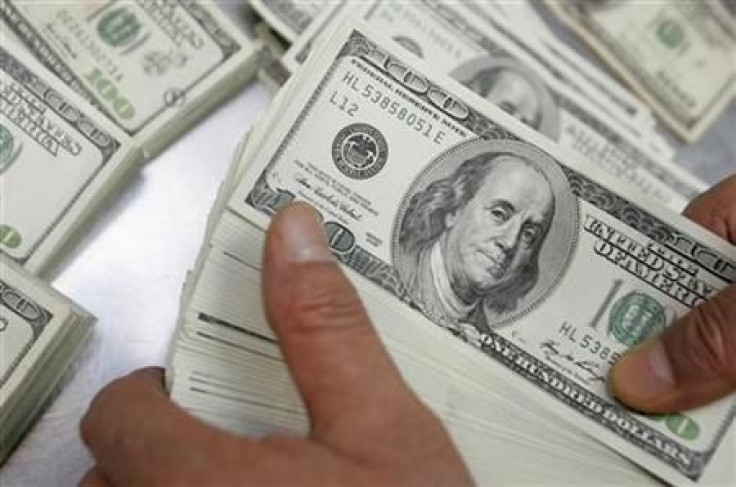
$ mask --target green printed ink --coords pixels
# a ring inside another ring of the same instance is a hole
[[[609,334],[621,343],[631,347],[664,330],[667,324],[667,319],[664,307],[653,298],[642,292],[634,291],[624,296],[615,303],[609,316]]]
[[[12,227],[8,225],[4,224],[0,224],[0,244],[10,249],[14,249],[18,247],[22,242],[22,238],[19,232]]]

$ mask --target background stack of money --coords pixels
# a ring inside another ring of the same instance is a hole
[[[687,202],[705,186],[672,162],[673,150],[663,138],[654,131],[654,121],[648,107],[596,68],[549,35],[528,36],[529,28],[508,12],[519,9],[492,2],[464,3],[427,0],[416,2],[397,2],[390,0],[373,0],[368,2],[335,2],[323,8],[284,55],[282,65],[270,64],[264,76],[277,82],[285,79],[284,73],[295,72],[307,58],[314,42],[344,16],[361,18],[410,51],[548,137],[571,149],[655,200],[676,210],[681,210]],[[282,6],[287,2],[274,2],[269,5]]]
[[[59,3],[55,5],[4,0],[0,4],[2,28],[2,109],[0,121],[0,154],[3,212],[0,224],[0,250],[35,273],[43,272],[89,217],[97,212],[101,199],[123,183],[126,175],[142,161],[152,157],[253,75],[257,53],[253,45],[229,23],[215,5],[190,2],[167,4],[152,2],[123,3],[108,1]]]
[[[1,252],[35,273],[43,271],[64,246],[75,236],[83,222],[95,213],[103,197],[112,191],[141,160],[141,154],[127,135],[108,122],[83,100],[58,80],[16,44],[6,39],[0,50],[0,135],[2,151],[0,238]]]
[[[586,485],[602,479],[616,485],[645,485],[662,479],[675,484],[735,482],[732,459],[734,396],[705,408],[661,417],[647,417],[624,409],[607,392],[604,378],[611,363],[629,347],[652,335],[736,278],[733,249],[659,205],[629,181],[621,181],[573,148],[540,135],[452,79],[454,70],[415,57],[385,29],[353,19],[341,21],[316,41],[314,53],[279,92],[267,113],[239,146],[210,216],[204,246],[184,288],[179,322],[170,354],[167,378],[173,399],[194,414],[225,429],[241,433],[306,432],[309,427],[304,408],[278,352],[276,340],[263,315],[259,289],[263,233],[273,212],[294,200],[309,201],[321,214],[333,250],[363,299],[375,325],[407,382],[444,422],[479,483]],[[478,273],[473,301],[452,305],[458,298],[448,268]],[[514,198],[532,195],[526,218],[506,242],[492,233],[514,219],[521,203]],[[414,2],[385,6],[410,19]],[[724,263],[717,267],[697,258],[698,248]],[[470,246],[479,241],[491,242],[482,253],[470,255]],[[572,95],[561,104],[575,114],[579,109]],[[488,203],[483,219],[469,209]],[[476,49],[474,35],[456,44]],[[549,78],[559,93],[571,91]],[[465,32],[473,26],[469,16],[462,25]],[[456,46],[445,32],[446,48]],[[611,120],[603,116],[593,127]],[[455,11],[444,5],[444,15]]]
[[[698,139],[730,102],[735,93],[734,50],[736,43],[736,22],[732,14],[720,0],[696,0],[651,3],[580,0],[574,1],[545,0],[551,11],[573,30],[653,108],[659,119],[682,138],[690,142]]]
[[[108,1],[48,3],[4,0],[0,2],[0,215],[0,273],[3,281],[0,296],[4,307],[0,327],[0,463],[28,425],[80,347],[92,318],[50,291],[45,284],[25,276],[15,264],[34,274],[50,275],[54,263],[84,232],[84,224],[99,214],[104,198],[125,185],[130,175],[249,79],[255,71],[257,50],[221,13],[217,6],[204,2],[124,2]]]
[[[0,276],[0,418],[0,463],[2,463],[28,426],[43,409],[49,396],[77,355],[89,334],[95,320],[93,316],[5,257],[0,256],[1,271]]]
[[[211,2],[155,2],[151,1],[121,2],[114,1],[66,2],[56,4],[3,0],[0,9],[4,35],[14,39],[58,76],[63,83],[70,86],[131,137],[148,157],[155,155],[217,104],[230,95],[251,77],[255,63],[255,48]]]
[[[727,106],[736,91],[734,87],[733,52],[736,42],[735,3],[731,0],[697,0],[648,2],[584,0],[517,0],[512,2],[490,1],[451,2],[452,8],[469,9],[488,26],[511,38],[545,64],[584,81],[574,86],[599,101],[611,102],[649,138],[658,138],[651,130],[654,124],[650,106],[659,119],[681,138],[689,142],[697,140]],[[420,34],[402,29],[410,24],[419,29],[418,16],[405,14],[397,7],[392,14],[381,13],[379,4],[401,2],[307,2],[254,0],[248,3],[289,43],[305,43],[291,52],[291,61],[303,62],[309,44],[346,8],[353,8],[369,22],[392,26],[397,40],[409,49],[427,45],[422,37],[432,33],[425,27]],[[622,88],[613,78],[597,68],[557,39],[540,14],[544,2],[550,12],[579,36],[637,95]],[[449,2],[428,0],[413,3],[442,8]],[[663,141],[656,140],[655,144],[664,150]]]

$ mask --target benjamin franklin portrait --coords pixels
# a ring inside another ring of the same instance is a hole
[[[522,142],[503,140],[473,142],[440,157],[429,172],[422,175],[405,202],[395,226],[394,263],[413,302],[429,318],[447,327],[453,327],[453,323],[469,323],[481,333],[487,332],[498,325],[524,313],[548,293],[564,270],[573,246],[577,216],[575,199],[570,192],[563,173],[555,163],[540,151]],[[543,279],[540,262],[543,247],[554,232],[552,250],[548,246],[545,258],[557,252],[557,263]],[[555,216],[561,210],[568,215]]]
[[[559,110],[549,89],[535,72],[511,57],[492,57],[484,56],[464,63],[452,72],[451,76],[470,89],[522,122],[554,140],[558,140],[560,133]]]

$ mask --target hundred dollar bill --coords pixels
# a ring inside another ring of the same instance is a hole
[[[179,2],[98,0],[81,2],[26,2],[14,0],[0,0],[0,17],[4,29],[11,30],[32,53],[64,82],[92,103],[138,143],[149,157],[158,152],[202,116],[204,112],[223,99],[253,74],[255,50],[212,3],[189,0]]]
[[[11,261],[0,255],[0,358],[0,423],[2,427],[0,438],[0,465],[5,460],[10,451],[39,412],[66,369],[74,358],[90,332],[94,317],[50,288],[47,284],[29,275]]]
[[[556,0],[545,0],[551,11],[575,32],[643,98],[650,104],[660,118],[683,139],[693,143],[705,131],[732,99],[736,88],[736,67],[733,62],[736,48],[736,24],[732,16],[718,0],[687,0],[648,2],[583,0],[560,1]]]
[[[323,10],[330,2],[326,0],[249,0],[250,5],[282,36],[289,42],[294,42]]]
[[[141,158],[140,151],[134,148],[129,138],[101,116],[95,109],[58,81],[56,77],[15,45],[6,40],[0,48],[0,188],[0,253],[5,254],[34,273],[40,272],[90,213],[105,194],[110,191]]]
[[[543,137],[361,23],[355,26],[345,23],[323,44],[289,88],[300,94],[280,114],[230,200],[230,209],[264,229],[277,209],[294,200],[308,201],[320,212],[336,259],[387,291],[386,305],[402,306],[416,318],[446,329],[488,357],[487,366],[498,368],[508,381],[549,409],[663,479],[679,484],[720,481],[719,469],[732,464],[728,441],[736,403],[733,395],[704,408],[659,417],[640,415],[623,407],[610,396],[604,381],[610,366],[626,349],[657,333],[736,279],[735,249],[681,217],[658,206],[574,153]]]
[[[657,156],[638,136],[600,108],[581,96],[579,87],[561,70],[551,70],[517,45],[500,31],[485,23],[481,23],[461,5],[439,0],[425,0],[414,2],[397,2],[389,0],[374,0],[343,8],[345,13],[359,17],[383,32],[404,48],[431,64],[433,68],[449,75],[543,134],[580,154],[660,203],[680,212],[689,200],[704,189],[704,184],[668,160]],[[312,43],[329,27],[315,25],[292,47],[283,62],[293,72],[308,57]],[[329,25],[343,14],[335,12]]]

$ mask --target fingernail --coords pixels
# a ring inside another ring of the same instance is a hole
[[[281,238],[281,243],[285,251],[285,257],[294,262],[305,262],[332,261],[333,257],[328,245],[328,241],[316,212],[311,206],[303,203],[297,203],[285,208],[279,220]]]
[[[645,408],[658,402],[674,392],[674,380],[671,365],[661,341],[655,338],[633,349],[618,361],[611,372],[613,393],[622,401],[632,406]]]

